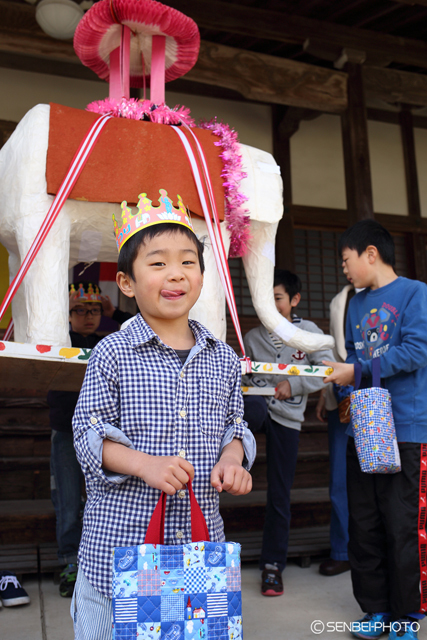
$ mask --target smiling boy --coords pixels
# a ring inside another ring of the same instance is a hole
[[[381,356],[382,385],[390,391],[402,468],[402,472],[389,475],[361,473],[353,438],[349,438],[347,453],[347,480],[349,503],[349,554],[354,594],[365,615],[362,629],[353,633],[358,638],[376,638],[389,631],[389,640],[412,640],[417,637],[418,620],[427,610],[426,512],[424,478],[427,456],[427,332],[425,326],[427,310],[427,286],[423,283],[396,276],[394,269],[395,260],[393,239],[387,230],[374,220],[362,220],[346,231],[340,239],[339,247],[344,273],[356,288],[365,289],[350,300],[346,325],[347,363],[324,362],[334,368],[333,374],[324,380],[344,385],[354,383],[354,363],[360,362],[366,385],[370,385],[372,358]]]
[[[191,541],[191,516],[186,484],[191,477],[195,494],[204,514],[212,541],[224,541],[223,523],[219,513],[219,492],[225,490],[238,496],[251,490],[251,477],[248,471],[255,454],[254,440],[243,419],[243,401],[241,393],[241,367],[238,357],[230,347],[218,340],[200,324],[187,318],[199,295],[203,282],[203,247],[194,233],[187,213],[182,206],[177,210],[162,190],[159,208],[145,202],[144,217],[129,215],[129,208],[116,226],[119,254],[117,282],[124,295],[136,298],[140,312],[127,328],[104,339],[92,354],[73,422],[76,452],[86,478],[88,497],[79,556],[79,569],[72,609],[76,639],[111,639],[111,555],[114,547],[141,544],[161,489],[168,494],[165,522],[165,544],[181,545]]]

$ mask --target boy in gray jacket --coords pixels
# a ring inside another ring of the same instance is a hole
[[[267,472],[268,490],[262,549],[259,566],[262,571],[261,593],[266,596],[277,596],[283,594],[282,572],[286,566],[290,521],[290,492],[294,477],[297,458],[299,437],[308,395],[324,387],[322,378],[295,376],[284,377],[279,375],[251,374],[244,383],[260,387],[276,387],[275,397],[246,396],[244,417],[253,432],[262,431],[266,433]],[[248,332],[244,339],[246,354],[254,361],[293,364],[321,365],[324,359],[334,359],[330,350],[324,350],[308,354],[287,346],[263,325]],[[274,296],[277,309],[287,319],[302,329],[316,333],[322,333],[321,329],[311,322],[297,317],[293,313],[301,299],[301,282],[298,276],[286,270],[275,270],[274,287]]]

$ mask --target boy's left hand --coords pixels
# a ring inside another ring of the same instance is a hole
[[[332,374],[327,377],[322,381],[325,383],[334,382],[341,386],[355,385],[354,374],[354,364],[341,363],[328,361],[321,361],[325,366],[332,367],[334,370]]]
[[[211,475],[211,485],[220,493],[224,490],[233,495],[244,495],[250,492],[252,488],[252,478],[250,474],[233,455],[224,454],[212,470]]]

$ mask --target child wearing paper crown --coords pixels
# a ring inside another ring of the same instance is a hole
[[[412,640],[417,637],[418,621],[427,610],[426,508],[427,430],[427,332],[425,326],[427,311],[427,284],[397,276],[394,270],[395,258],[393,239],[387,230],[374,220],[362,220],[347,230],[340,238],[339,250],[345,275],[355,287],[366,289],[350,300],[346,324],[347,363],[324,362],[335,369],[325,382],[335,382],[342,386],[354,384],[354,364],[360,362],[363,376],[367,378],[365,386],[370,386],[373,357],[380,356],[382,386],[390,391],[402,470],[394,474],[368,474],[361,471],[353,439],[349,438],[347,453],[347,481],[349,504],[349,553],[354,595],[365,615],[352,634],[360,638],[377,638],[387,631],[389,640]],[[350,424],[348,434],[354,436]]]
[[[112,576],[111,561],[113,548],[142,544],[161,490],[168,494],[165,522],[165,545],[182,545],[191,541],[191,521],[187,482],[194,479],[193,488],[207,523],[211,541],[224,541],[223,523],[219,513],[219,493],[224,490],[236,495],[247,494],[251,488],[249,469],[255,456],[255,442],[243,419],[243,401],[241,391],[241,365],[235,352],[188,316],[200,293],[203,282],[203,246],[194,234],[189,216],[180,197],[178,209],[173,206],[165,191],[160,189],[160,207],[153,207],[145,194],[141,194],[135,216],[125,202],[122,206],[122,219],[114,222],[119,253],[117,282],[124,295],[136,298],[140,312],[125,329],[104,339],[95,349],[90,360],[73,421],[75,449],[85,475],[88,496],[79,555],[79,570],[71,609],[76,637],[101,640],[111,638],[112,596]]]
[[[50,409],[49,416],[52,432],[50,464],[51,468],[51,495],[56,515],[56,535],[58,546],[58,559],[63,568],[60,575],[59,592],[62,597],[72,597],[77,571],[77,557],[81,531],[81,520],[80,516],[82,483],[83,479],[80,467],[77,461],[73,445],[72,418],[80,392],[48,391],[47,399]],[[70,335],[72,346],[91,350],[103,338],[96,334],[103,313],[121,324],[132,316],[113,307],[107,296],[102,296],[98,285],[80,281],[69,285]]]

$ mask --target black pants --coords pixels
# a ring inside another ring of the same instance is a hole
[[[363,612],[391,612],[396,617],[427,610],[426,505],[427,444],[399,443],[402,471],[396,474],[369,474],[361,473],[353,438],[349,438],[347,453],[347,484],[349,503],[349,551],[354,595]]]
[[[253,432],[266,432],[267,479],[268,483],[266,513],[264,525],[262,550],[259,565],[262,570],[266,564],[276,564],[282,572],[286,565],[289,538],[290,518],[290,491],[293,483],[297,458],[299,439],[299,431],[282,425],[271,419],[268,413],[265,399],[260,396],[248,396],[244,398],[245,408],[244,418]]]

